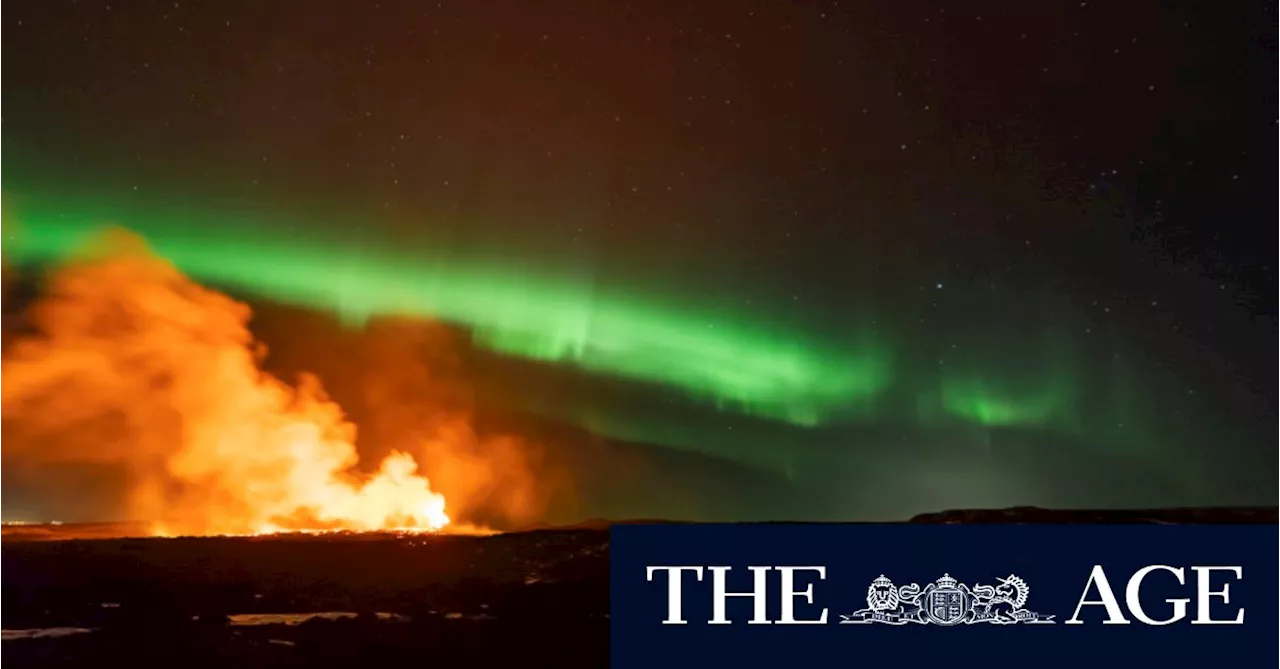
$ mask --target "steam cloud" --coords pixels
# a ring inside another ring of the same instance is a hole
[[[161,523],[164,531],[179,533],[243,533],[275,529],[345,528],[349,529],[434,528],[451,519],[455,528],[481,520],[509,526],[536,520],[563,479],[540,460],[538,450],[514,437],[487,438],[474,429],[467,390],[443,329],[411,320],[383,325],[370,342],[349,354],[362,371],[364,399],[373,410],[368,428],[389,451],[375,472],[360,472],[355,429],[313,376],[302,375],[295,388],[259,369],[266,350],[249,332],[250,307],[192,282],[127,232],[113,229],[84,253],[53,271],[44,292],[25,315],[30,332],[13,333],[6,323],[3,381],[4,466],[34,471],[83,468],[114,472],[123,483],[118,518]]]

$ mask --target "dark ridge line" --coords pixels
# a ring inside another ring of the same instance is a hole
[[[590,519],[576,523],[560,525],[535,525],[489,535],[475,535],[442,533],[421,535],[432,540],[458,540],[508,537],[537,533],[605,532],[615,525],[833,525],[938,524],[978,524],[982,525],[1015,524],[1204,524],[1229,525],[1280,524],[1280,507],[1184,507],[1145,509],[1049,509],[1037,507],[1012,507],[1003,509],[959,509],[917,515],[905,521],[790,521],[786,520],[712,523],[654,518],[626,519]],[[121,523],[67,523],[59,525],[44,524],[4,525],[4,538],[12,544],[22,543],[120,541],[184,541],[240,539],[247,542],[399,539],[407,536],[404,532],[337,532],[321,534],[291,534],[247,536],[200,535],[165,537],[133,536],[126,535],[74,536],[76,528],[104,530],[116,525],[126,527],[137,524]]]

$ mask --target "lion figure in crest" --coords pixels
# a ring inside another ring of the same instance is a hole
[[[897,588],[887,577],[881,575],[868,586],[866,597],[867,606],[870,610],[880,612],[897,610],[901,601]]]

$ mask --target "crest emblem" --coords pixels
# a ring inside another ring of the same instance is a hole
[[[943,626],[969,625],[982,623],[1002,625],[1011,624],[1054,624],[1053,616],[1036,613],[1025,608],[1031,588],[1024,580],[1014,574],[997,580],[997,585],[965,585],[946,573],[923,588],[914,583],[898,587],[884,574],[873,580],[866,593],[866,608],[841,616],[841,624],[887,624],[891,625],[928,624]]]
[[[958,582],[945,573],[941,578],[937,579],[927,597],[928,606],[923,611],[931,623],[946,626],[954,625],[963,621],[965,615],[970,609],[970,598],[958,587]]]

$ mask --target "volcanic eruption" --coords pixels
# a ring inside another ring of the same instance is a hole
[[[76,465],[114,468],[126,479],[121,519],[148,522],[155,534],[247,534],[290,530],[438,531],[451,526],[450,505],[420,469],[414,453],[393,450],[374,468],[361,471],[355,428],[314,377],[304,376],[293,386],[261,370],[259,364],[266,351],[249,331],[250,307],[188,279],[131,233],[115,229],[52,272],[40,298],[27,311],[19,331],[7,333],[3,365],[3,413],[6,467]],[[466,450],[444,441],[477,439],[455,421],[423,445],[423,451],[443,460],[443,471],[459,470],[457,453]],[[485,473],[469,460],[464,492]]]

